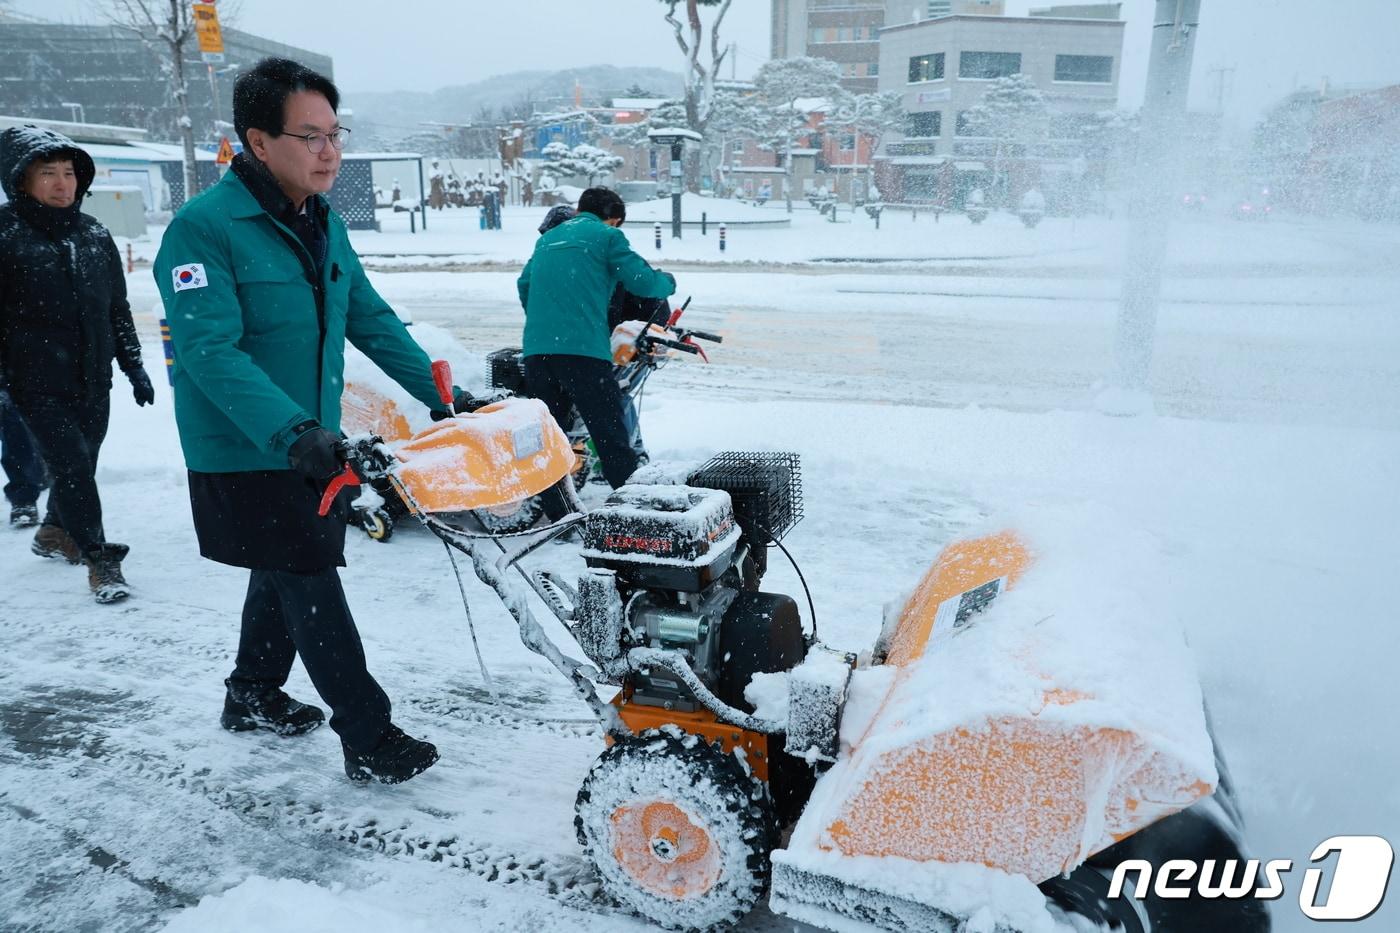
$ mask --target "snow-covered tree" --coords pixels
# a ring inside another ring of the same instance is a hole
[[[993,176],[997,187],[998,199],[1005,202],[1007,187],[1004,177],[1004,161],[1011,155],[1024,155],[1046,140],[1049,134],[1049,116],[1043,94],[1031,78],[1018,73],[993,80],[987,89],[981,102],[968,110],[965,117],[965,129],[971,135],[991,138],[995,144]]]
[[[901,126],[905,117],[902,102],[902,94],[896,91],[849,95],[842,101],[835,114],[827,120],[828,125],[837,124],[849,128],[860,137],[864,137],[870,141],[870,159],[867,168],[869,179],[868,191],[875,191],[874,168],[874,156],[887,134]]]
[[[185,198],[192,198],[198,191],[193,124],[190,116],[188,78],[186,72],[185,54],[196,31],[191,4],[182,0],[106,0],[106,14],[111,24],[135,33],[149,49],[155,53],[175,99],[179,116],[177,122],[184,153]]]
[[[762,108],[762,134],[781,143],[787,180],[785,197],[788,213],[792,211],[791,183],[792,167],[792,149],[797,138],[811,132],[810,113],[799,107],[798,102],[804,99],[820,99],[826,102],[842,99],[844,93],[840,85],[841,75],[840,66],[834,61],[810,57],[796,57],[768,61],[756,72],[755,81]]]
[[[447,157],[451,156],[447,142],[441,134],[437,132],[422,130],[401,137],[393,148],[404,151],[413,152],[429,157]]]
[[[664,19],[672,26],[677,44],[686,59],[684,102],[686,121],[669,125],[687,127],[703,135],[708,124],[710,106],[714,93],[714,81],[728,53],[728,48],[720,46],[720,28],[733,0],[659,0],[667,9]],[[703,6],[717,8],[708,30],[709,55],[702,61],[702,50],[705,45],[705,27],[698,9]],[[677,11],[683,4],[685,8],[685,23],[678,18]]]
[[[561,142],[548,143],[539,153],[545,164],[544,169],[556,177],[581,176],[587,179],[588,186],[592,187],[595,177],[613,172],[624,163],[622,158],[595,146],[584,144],[571,148]]]
[[[726,91],[716,92],[711,106],[710,121],[704,146],[711,150],[714,181],[719,191],[728,188],[725,172],[729,148],[733,142],[743,139],[758,139],[762,137],[763,115],[755,97]]]

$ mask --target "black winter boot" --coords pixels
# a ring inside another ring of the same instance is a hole
[[[414,739],[391,724],[379,744],[369,751],[358,753],[343,745],[346,775],[354,782],[365,783],[374,780],[387,784],[401,783],[421,773],[438,761],[439,755],[435,746],[427,742]]]
[[[11,526],[17,528],[23,528],[32,527],[38,524],[39,519],[37,507],[33,504],[12,505],[9,521]]]
[[[89,585],[95,600],[102,604],[113,603],[126,598],[130,595],[130,589],[122,574],[121,563],[129,551],[129,547],[121,544],[105,543],[92,548],[83,558],[88,568]]]
[[[61,558],[73,565],[81,562],[81,553],[77,545],[64,529],[56,525],[46,523],[39,526],[31,545],[32,552],[38,556],[46,558]]]
[[[264,729],[281,736],[300,735],[314,730],[324,722],[324,713],[320,708],[296,701],[276,686],[258,692],[235,686],[231,680],[225,680],[227,690],[224,707],[220,722],[223,728],[234,733]]]

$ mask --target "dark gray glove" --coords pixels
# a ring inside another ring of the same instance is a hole
[[[453,408],[456,413],[468,413],[476,410],[490,402],[479,400],[461,387],[454,386],[453,399]],[[433,410],[430,414],[432,421],[439,421],[450,417],[446,410]]]
[[[294,429],[299,433],[287,451],[290,468],[323,485],[342,472],[345,458],[339,447],[339,437],[315,422],[306,422]]]
[[[148,375],[143,367],[138,366],[125,373],[132,386],[133,394],[138,406],[152,405],[155,398],[153,386]]]

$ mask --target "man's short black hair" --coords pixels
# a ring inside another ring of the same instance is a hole
[[[626,214],[625,205],[621,197],[614,191],[606,187],[599,186],[587,189],[580,195],[577,206],[578,212],[590,212],[605,221],[614,219],[625,220]]]
[[[317,92],[325,97],[333,110],[338,111],[339,93],[332,80],[296,62],[286,59],[269,57],[260,61],[249,70],[239,75],[233,88],[233,109],[235,130],[245,149],[249,149],[248,130],[255,127],[275,138],[282,135],[286,100],[291,94],[301,91]]]

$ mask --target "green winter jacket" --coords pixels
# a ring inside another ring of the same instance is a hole
[[[566,354],[612,360],[607,310],[615,285],[621,284],[627,292],[646,298],[663,298],[675,293],[675,280],[671,275],[654,269],[631,248],[622,230],[609,226],[592,213],[584,212],[542,234],[516,285],[526,317],[523,338],[523,355]]]
[[[173,219],[163,239],[153,268],[174,348],[173,383],[175,414],[188,469],[214,473],[286,469],[292,428],[312,418],[333,432],[339,429],[346,338],[426,406],[442,408],[431,377],[430,360],[367,279],[339,215],[329,211],[327,254],[322,273],[323,314],[318,314],[317,292],[304,269],[305,249],[290,230],[266,212],[232,170],[220,182],[185,205]]]

